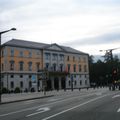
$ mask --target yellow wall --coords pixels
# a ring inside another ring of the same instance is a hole
[[[76,67],[76,72],[79,72],[79,65],[81,65],[81,70],[82,68],[81,72],[84,72],[84,67],[86,64],[87,70],[86,72],[89,72],[88,65],[88,58],[86,56],[82,56],[81,54],[80,59],[79,61],[79,55],[69,54],[68,53],[65,57],[65,61],[66,67],[69,63],[70,65],[70,72],[74,72],[74,67],[73,67],[75,63]],[[69,62],[67,59],[69,55]],[[73,57],[75,57],[75,60],[73,60]]]
[[[42,68],[42,62],[41,57],[42,59],[41,54],[40,52],[40,56],[39,54],[38,56],[36,50],[32,49],[34,50],[31,49],[32,53],[32,57],[29,57],[29,53],[30,49],[26,50],[28,49],[23,50],[21,47],[21,49],[23,52],[23,57],[21,57],[19,56],[20,50],[19,50],[15,48],[14,49],[14,55],[15,56],[11,57],[11,52],[10,54],[11,48],[8,47],[7,50],[7,56],[6,57],[7,61],[7,65],[5,66],[9,66],[5,69],[8,71],[10,70],[10,61],[13,60],[14,60],[14,71],[19,71],[19,62],[21,61],[25,62],[24,63],[23,67],[24,66],[23,70],[24,69],[23,71],[28,71],[28,62],[32,62],[32,71],[36,71],[37,70],[36,67],[37,69],[36,64],[39,63],[40,63],[40,68]],[[2,64],[4,62],[4,58],[2,58]]]

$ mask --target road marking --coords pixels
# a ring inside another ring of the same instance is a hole
[[[120,97],[120,95],[115,95],[111,98],[115,98]]]
[[[19,110],[17,111],[15,111],[3,114],[0,114],[0,117],[8,116],[9,115],[13,115],[14,114],[23,112],[33,110],[38,108],[47,106],[55,104],[62,102],[63,102],[77,98],[87,97],[88,96],[95,95],[95,93],[89,93],[91,94],[83,95],[79,96],[65,99],[58,101],[54,101],[56,102],[49,103],[42,105],[28,108]],[[117,93],[112,93],[114,94],[107,94],[109,95],[113,95]],[[119,93],[119,92],[118,91],[118,93]]]
[[[35,102],[35,100],[31,100],[24,102],[24,104],[30,104]]]
[[[119,112],[120,112],[120,108],[116,111]]]
[[[34,116],[34,115],[42,113],[50,110],[50,108],[46,107],[42,108],[39,108],[39,109],[35,111],[39,111],[34,113],[33,113],[26,116],[27,117]]]
[[[57,99],[52,99],[48,100],[48,102],[52,102],[60,100],[61,98]]]
[[[91,102],[95,101],[104,97],[109,96],[107,95],[103,95],[105,96],[101,96],[90,100],[78,105],[68,109],[62,111],[58,113],[52,115],[41,120],[47,120],[62,114],[77,108],[87,104]]]
[[[1,114],[0,117],[2,117],[14,114],[27,111],[29,110],[33,110],[38,108],[51,105],[55,104],[66,101],[71,100],[77,98],[85,97],[90,96],[95,94],[93,93],[91,94],[89,94],[75,97],[65,99],[58,101],[57,101],[50,103],[42,105],[29,108],[23,109],[17,111],[11,112],[5,114]]]

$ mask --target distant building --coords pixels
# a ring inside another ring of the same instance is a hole
[[[33,88],[35,91],[42,90],[45,86],[47,90],[62,89],[75,89],[85,87],[89,87],[89,68],[88,59],[89,55],[85,53],[81,52],[70,47],[62,46],[61,46],[57,44],[48,44],[25,41],[16,39],[12,39],[2,45],[2,49],[1,53],[2,53],[1,59],[2,79],[2,87],[4,87],[10,90],[10,91],[14,91],[16,87],[19,87],[21,91],[31,91]]]

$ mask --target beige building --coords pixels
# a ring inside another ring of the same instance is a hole
[[[88,61],[89,55],[85,53],[81,52],[70,47],[62,46],[61,46],[57,44],[48,44],[26,41],[15,39],[13,39],[9,41],[2,45],[2,52],[1,50],[2,56],[1,60],[2,78],[2,87],[4,87],[10,90],[10,91],[14,91],[16,87],[19,87],[21,91],[31,91],[32,88],[36,91],[41,90],[45,87],[47,90],[60,89],[75,89],[85,87],[89,87],[89,66]]]

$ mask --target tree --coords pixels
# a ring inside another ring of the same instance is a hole
[[[96,83],[96,85],[100,86],[100,85],[104,86],[102,85],[107,85],[111,83],[113,78],[111,77],[113,77],[112,74],[113,68],[116,69],[117,69],[117,73],[118,77],[116,78],[120,79],[120,58],[119,60],[118,56],[114,56],[112,60],[109,60],[104,62],[100,60],[96,61],[98,62],[93,62],[94,60],[93,61],[94,56],[90,56],[89,62],[90,72],[90,82],[92,83]]]

